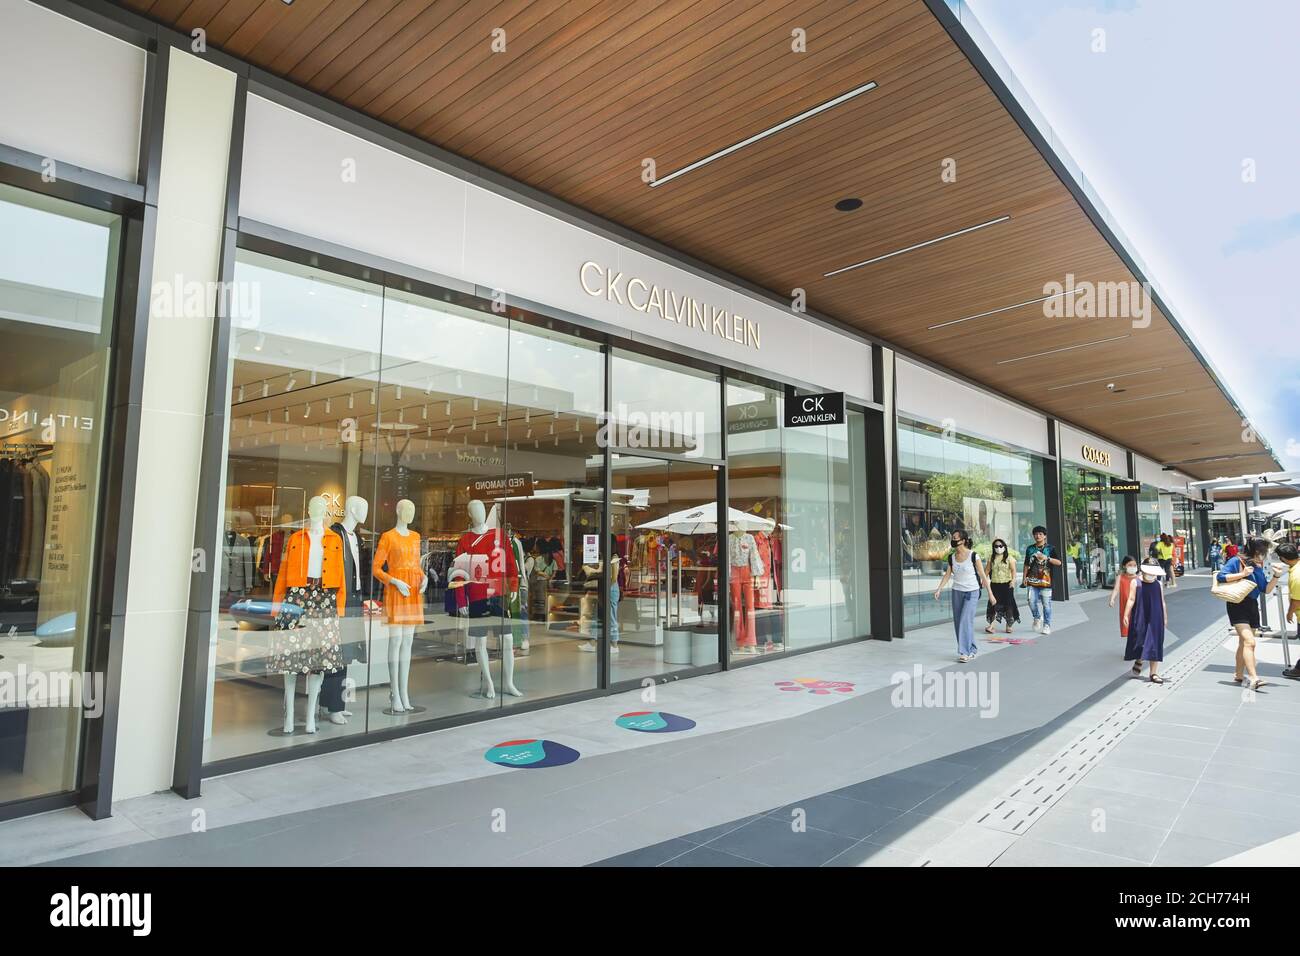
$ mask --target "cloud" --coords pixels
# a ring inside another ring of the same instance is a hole
[[[1300,213],[1296,213],[1277,219],[1257,219],[1238,226],[1234,238],[1222,246],[1222,252],[1225,257],[1241,252],[1259,252],[1295,238],[1300,238]]]

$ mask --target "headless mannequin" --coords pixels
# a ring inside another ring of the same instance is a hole
[[[326,505],[324,497],[316,496],[308,502],[308,535],[310,544],[308,561],[310,577],[319,577],[324,555],[323,545]],[[319,696],[324,677],[323,673],[309,673],[307,677],[306,733],[314,735],[317,731],[316,721]],[[297,674],[287,672],[284,676],[285,708],[284,734],[294,733],[294,710]]]
[[[388,659],[390,682],[390,697],[391,709],[396,715],[414,710],[409,697],[409,682],[412,648],[415,624],[401,625],[389,625]],[[416,533],[408,528],[415,515],[415,504],[407,498],[397,502],[395,530],[403,538]],[[406,582],[399,579],[392,583],[404,597],[409,597],[412,587]],[[427,586],[427,575],[420,579],[419,593],[423,594]]]
[[[515,687],[513,679],[514,672],[513,637],[503,628],[500,635],[503,670],[503,691],[510,696],[523,697],[523,693]],[[476,639],[476,654],[480,667],[483,696],[487,699],[494,699],[496,695],[491,675],[486,635],[479,635]],[[485,507],[482,501],[475,499],[470,502],[467,509],[470,522],[469,532],[477,535],[486,533],[490,530],[487,520]],[[468,620],[469,612],[468,606],[459,609],[458,613],[463,623]]]
[[[368,515],[368,503],[365,499],[358,496],[349,496],[345,503],[345,514],[341,522],[346,531],[351,532],[355,534],[358,526],[364,523]],[[349,717],[354,716],[351,711],[345,709],[339,712],[323,714],[329,721],[337,725],[346,724]],[[345,588],[351,590],[356,582],[347,579],[344,583]],[[344,549],[350,553],[350,544],[344,535]]]

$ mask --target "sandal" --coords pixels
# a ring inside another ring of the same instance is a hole
[[[1261,678],[1257,678],[1251,685],[1251,690],[1258,690],[1259,687],[1266,685],[1266,681]]]
[[[1158,675],[1152,675],[1149,679],[1150,683],[1157,684],[1165,684],[1165,679]]]
[[[1141,673],[1141,662],[1140,660],[1135,663],[1131,669],[1131,674],[1135,677],[1140,677]]]
[[[983,631],[988,634],[993,634],[995,630],[993,626],[989,624]]]

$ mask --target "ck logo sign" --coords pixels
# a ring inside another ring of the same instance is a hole
[[[785,400],[785,427],[800,427],[817,425],[842,424],[845,420],[845,402],[843,392],[805,395],[795,395],[787,394]]]

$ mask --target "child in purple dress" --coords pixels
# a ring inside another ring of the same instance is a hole
[[[1136,677],[1141,675],[1141,665],[1144,660],[1148,663],[1150,681],[1158,685],[1165,682],[1157,673],[1157,664],[1163,660],[1163,646],[1167,613],[1161,581],[1165,573],[1162,567],[1153,563],[1145,563],[1139,570],[1139,579],[1130,590],[1124,612],[1123,623],[1127,630],[1127,642],[1125,660],[1134,660],[1132,674]]]

